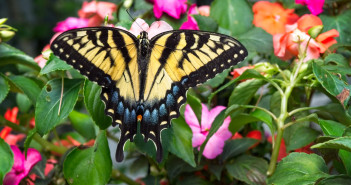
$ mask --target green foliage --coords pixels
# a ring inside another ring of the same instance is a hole
[[[13,154],[9,145],[1,138],[0,139],[0,167],[1,165],[0,172],[0,181],[1,185],[5,176],[11,169],[14,163]]]
[[[106,184],[110,177],[112,170],[112,161],[109,154],[110,153],[107,140],[105,131],[101,131],[99,134],[93,147],[88,148],[82,147],[77,147],[70,152],[67,156],[64,162],[63,167],[63,171],[68,183],[73,185],[78,184]]]

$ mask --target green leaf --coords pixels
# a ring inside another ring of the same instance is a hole
[[[88,140],[93,139],[96,137],[95,132],[95,130],[93,122],[90,116],[87,115],[73,110],[69,115],[69,120],[70,118],[73,127],[76,131]]]
[[[26,139],[24,143],[24,151],[26,157],[27,155],[27,151],[34,136],[37,132],[36,128],[34,128],[28,132]]]
[[[204,167],[200,165],[199,165],[195,168],[191,166],[183,160],[173,155],[170,155],[169,159],[166,161],[166,165],[165,166],[167,171],[167,175],[172,179],[176,178],[178,175],[184,172],[193,172],[199,170],[200,170]]]
[[[256,143],[258,142],[258,140],[250,138],[241,138],[243,139],[238,139],[230,140],[226,142],[222,153],[220,157],[222,161],[224,161],[231,158],[241,154],[245,152],[252,146]]]
[[[350,92],[351,88],[351,85],[346,85],[348,84],[337,76],[332,74],[328,71],[323,68],[314,62],[312,64],[313,68],[313,72],[318,80],[324,88],[327,91],[332,95],[336,97],[340,96],[341,95],[346,91]],[[350,96],[348,93],[346,98],[345,96],[345,99],[341,100],[338,98],[341,103],[341,104],[346,105],[350,97]]]
[[[36,126],[38,133],[42,136],[46,134],[58,124],[62,120],[66,118],[73,109],[76,102],[78,98],[78,94],[80,87],[84,80],[82,79],[64,79],[64,83],[62,100],[62,104],[60,105],[61,92],[62,88],[62,79],[55,79],[48,82],[43,88],[38,97],[38,100],[36,105],[35,118]]]
[[[321,180],[315,183],[315,185],[346,185],[351,183],[351,177],[346,175],[334,175],[329,177],[328,177]]]
[[[316,109],[320,111],[316,113],[322,114],[320,113],[329,113],[329,114],[331,118],[329,119],[333,119],[334,118],[339,122],[345,125],[351,125],[351,116],[347,113],[342,105],[338,103],[330,103],[324,106],[319,107]]]
[[[194,167],[196,166],[193,150],[192,143],[192,132],[190,128],[186,123],[183,117],[178,117],[180,118],[174,119],[172,121],[172,127],[168,129],[172,129],[173,136],[171,139],[169,146],[169,151],[177,156],[182,159],[190,165]]]
[[[216,21],[212,18],[208,16],[194,15],[190,15],[194,17],[198,25],[200,30],[205,31],[216,32],[218,27],[218,25]]]
[[[232,36],[235,36],[246,32],[252,27],[253,15],[251,8],[247,2],[248,1],[242,0],[216,0],[212,2],[211,7],[210,17],[211,17],[216,20],[220,27],[230,30]]]
[[[295,153],[291,153],[281,161],[278,164],[274,174],[267,180],[269,184],[279,185],[296,184],[302,185],[307,184],[314,184],[314,182],[320,178],[324,177],[328,177],[328,169],[322,157],[315,154],[297,153],[293,152]]]
[[[0,184],[2,184],[5,176],[11,169],[14,163],[14,157],[11,149],[9,145],[1,138],[0,139],[0,175]]]
[[[241,82],[234,90],[229,98],[229,101],[228,106],[230,106],[234,104],[244,105],[248,104],[251,100],[252,98],[260,87],[265,84],[265,82],[261,80],[248,80],[244,82]],[[233,114],[230,116],[234,116]]]
[[[212,87],[213,88],[215,88],[221,85],[225,80],[228,77],[229,69],[224,70],[222,73],[217,74],[214,78],[213,78],[205,82],[204,85],[208,85]]]
[[[333,53],[328,55],[327,56],[324,60],[327,65],[323,68],[330,72],[339,73],[343,75],[350,74],[351,74],[351,68],[347,60],[344,56],[340,54]]]
[[[104,111],[105,107],[105,105],[103,101],[102,101],[100,97],[101,91],[101,87],[95,83],[88,81],[90,80],[85,80],[84,89],[84,102],[87,109],[93,120],[97,126],[101,129],[105,129],[111,125],[112,121],[111,117],[107,116]]]
[[[33,80],[29,78],[27,78],[23,76],[10,76],[9,78],[14,85],[18,88],[25,94],[26,94],[33,104],[35,104],[37,100],[37,98],[41,90],[37,83]]]
[[[40,71],[40,68],[33,58],[27,55],[23,52],[5,43],[0,43],[0,66],[11,64],[19,64],[30,67],[31,68],[37,71]]]
[[[5,79],[1,73],[0,76],[0,103],[5,99],[10,89],[10,87],[8,83],[6,77]]]
[[[331,120],[327,120],[319,119],[318,123],[323,131],[324,134],[328,136],[342,136],[343,133],[346,127],[346,126],[338,122]]]
[[[67,156],[63,164],[63,171],[65,178],[69,184],[73,185],[90,184],[107,184],[110,178],[112,170],[112,161],[110,157],[110,152],[105,131],[101,131],[96,140],[94,146],[89,148],[81,147],[77,147],[70,152]]]
[[[260,109],[257,109],[249,114],[251,115],[252,115],[252,116],[257,118],[268,125],[270,128],[275,126],[273,122],[272,121],[272,117],[266,112]]]
[[[256,51],[260,53],[267,54],[271,54],[273,51],[273,42],[272,35],[263,30],[262,28],[255,27],[238,36],[237,35],[237,39],[249,50],[247,51]]]
[[[346,137],[341,137],[331,140],[311,146],[311,148],[325,148],[342,149],[351,152],[351,136],[344,136]]]
[[[318,137],[319,133],[319,132],[315,130],[308,127],[299,127],[289,138],[289,142],[285,142],[289,144],[286,147],[287,151],[291,151],[305,146],[311,143]]]
[[[51,54],[45,66],[41,69],[40,73],[41,75],[49,73],[54,71],[61,70],[67,70],[72,69],[72,66],[69,65],[65,62],[60,59],[52,53]]]
[[[210,163],[209,165],[208,163],[208,168],[209,172],[211,172],[217,179],[218,180],[220,181],[221,179],[221,177],[224,166],[223,164],[214,164]]]
[[[187,176],[185,177],[179,181],[178,181],[176,185],[209,185],[213,184],[204,179],[198,176]]]
[[[241,113],[233,117],[231,117],[231,121],[229,125],[228,129],[234,134],[240,130],[244,125],[249,123],[254,122],[260,121],[261,120],[249,114],[243,113]]]
[[[266,172],[268,168],[268,164],[267,161],[262,158],[260,158],[248,155],[242,155],[235,160],[229,163],[225,166],[229,174],[230,175],[235,178],[248,184],[265,184],[266,178]]]
[[[337,16],[332,16],[322,15],[318,16],[320,17],[322,21],[324,26],[324,30],[329,31],[327,30],[336,29],[339,33],[339,37],[335,37],[338,43],[351,43],[351,27],[349,23],[351,22],[351,10],[349,10]]]
[[[189,93],[187,93],[187,101],[186,99],[187,103],[188,103],[195,114],[200,124],[201,124],[202,108],[201,100],[197,98],[198,97],[192,95]]]
[[[28,97],[24,94],[20,93],[17,93],[16,96],[16,102],[20,111],[23,112],[27,112],[30,108],[32,104],[32,103]]]

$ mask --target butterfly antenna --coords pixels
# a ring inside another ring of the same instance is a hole
[[[128,9],[126,9],[126,11],[133,21],[144,31],[145,31],[136,21],[131,15]]]

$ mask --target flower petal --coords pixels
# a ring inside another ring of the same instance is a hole
[[[187,21],[183,23],[179,29],[184,29],[195,30],[199,30],[199,27],[195,19],[194,17],[193,19],[193,17],[189,15],[188,18],[188,20]]]
[[[145,31],[149,29],[149,26],[143,19],[137,18],[133,23],[130,29],[130,32],[137,37],[142,31]]]
[[[199,122],[194,112],[191,108],[189,104],[187,104],[185,108],[184,116],[185,118],[186,123],[187,123],[192,130],[193,133],[196,134],[194,133],[199,133],[201,132]]]
[[[204,149],[203,154],[206,158],[210,159],[214,159],[215,158],[223,152],[224,142],[226,141],[221,138],[215,135],[211,137],[207,143]]]
[[[168,31],[173,30],[172,26],[167,23],[168,22],[162,21],[156,21],[152,23],[150,27],[146,30],[148,33],[148,38],[150,39],[158,34],[160,34],[160,33]]]
[[[297,28],[301,31],[307,33],[309,29],[315,26],[319,25],[323,25],[323,24],[320,18],[314,15],[310,14],[306,14],[302,16],[297,22],[298,27]]]
[[[40,161],[41,161],[42,158],[40,153],[35,149],[31,148],[30,147],[27,151],[27,157],[24,163],[24,168],[25,172],[24,170],[25,175],[29,175],[28,174],[34,165]]]
[[[335,29],[333,29],[326,32],[320,34],[316,39],[316,41],[320,43],[320,52],[323,53],[331,46],[334,44],[338,43],[337,42],[334,38],[339,36],[339,32]]]

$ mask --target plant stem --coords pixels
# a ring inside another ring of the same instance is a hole
[[[310,110],[314,109],[318,109],[320,107],[301,107],[303,108],[298,108],[294,110],[293,110],[287,114],[290,116],[292,116],[292,115],[302,111]]]
[[[64,154],[67,150],[67,148],[63,147],[57,146],[39,136],[40,135],[36,133],[33,137],[33,139],[39,143],[44,149],[55,152],[60,154]],[[23,127],[20,126],[7,120],[2,116],[0,116],[0,126],[6,126],[11,128],[16,131],[23,133],[27,135],[29,131],[27,128]]]
[[[127,176],[122,173],[118,170],[117,169],[113,169],[111,174],[114,179],[123,181],[124,182],[129,185],[140,185],[140,184],[131,179]]]

